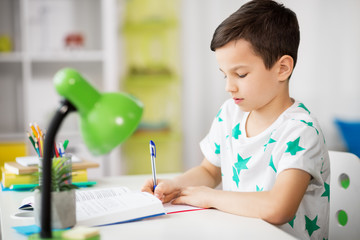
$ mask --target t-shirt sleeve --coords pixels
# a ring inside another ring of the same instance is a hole
[[[286,129],[279,140],[278,149],[272,153],[274,154],[273,158],[277,163],[277,174],[281,173],[284,170],[294,168],[303,170],[309,173],[314,178],[322,182],[321,177],[321,170],[323,159],[325,152],[323,138],[320,132],[313,126],[309,126],[300,121],[294,120],[294,124]]]
[[[200,143],[200,148],[205,158],[211,162],[213,164],[218,167],[222,166],[221,165],[220,156],[220,150],[221,152],[219,140],[217,137],[217,133],[218,129],[217,130],[218,125],[215,118],[213,122],[209,132],[206,136]]]
[[[224,110],[226,107],[226,102],[220,109],[217,115],[213,121],[210,130],[206,136],[200,143],[200,148],[205,158],[211,162],[214,166],[220,167],[221,165],[221,159],[220,157],[222,149],[223,134],[222,133],[225,122],[223,118],[224,114]]]

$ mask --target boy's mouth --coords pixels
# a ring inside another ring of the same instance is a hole
[[[233,99],[235,103],[236,104],[242,103],[241,102],[245,99],[243,98],[233,98]]]

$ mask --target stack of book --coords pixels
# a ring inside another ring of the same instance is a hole
[[[27,164],[23,162],[24,158],[16,158],[16,161],[10,162],[5,162],[3,167],[1,167],[2,173],[2,178],[1,182],[3,190],[28,190],[38,185],[38,178],[35,173],[38,171],[38,166],[35,164]],[[88,168],[94,168],[99,167],[98,163],[88,161],[80,160],[72,163],[72,183],[80,187],[86,186],[90,186],[95,184],[95,182],[89,181],[87,171]]]

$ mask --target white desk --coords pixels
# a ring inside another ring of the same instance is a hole
[[[212,239],[230,239],[230,237],[245,239],[294,239],[294,238],[276,227],[260,219],[250,218],[238,216],[212,209],[204,210],[166,215],[135,222],[114,225],[110,226],[100,227],[101,240],[114,239]],[[15,192],[8,191],[0,193],[1,231],[2,240],[28,239],[24,236],[17,233],[11,226],[21,226],[34,224],[34,218],[29,218],[25,219],[11,217],[14,213],[19,212],[18,208],[22,199],[32,194],[31,192]],[[126,176],[109,178],[105,178],[98,181],[97,187],[126,186],[131,189],[138,191],[146,179],[151,177],[150,175],[146,176]]]

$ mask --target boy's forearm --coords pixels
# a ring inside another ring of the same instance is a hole
[[[217,186],[220,182],[221,178],[220,171],[221,170],[216,167],[212,165],[205,158],[204,160],[201,164],[201,165],[195,167],[187,171],[181,175],[175,178],[174,180],[179,187],[181,188],[191,186],[207,186],[213,188]]]
[[[209,206],[227,212],[243,216],[260,218],[275,225],[283,224],[291,220],[296,212],[308,186],[311,176],[307,172],[296,169],[289,169],[280,173],[273,188],[269,191],[257,192],[239,192],[221,191],[213,190],[210,197],[208,195]]]
[[[212,207],[222,211],[242,216],[259,218],[274,223],[271,218],[269,218],[274,210],[274,205],[269,192],[232,192],[228,191],[214,190],[213,196],[209,197],[209,205]]]

